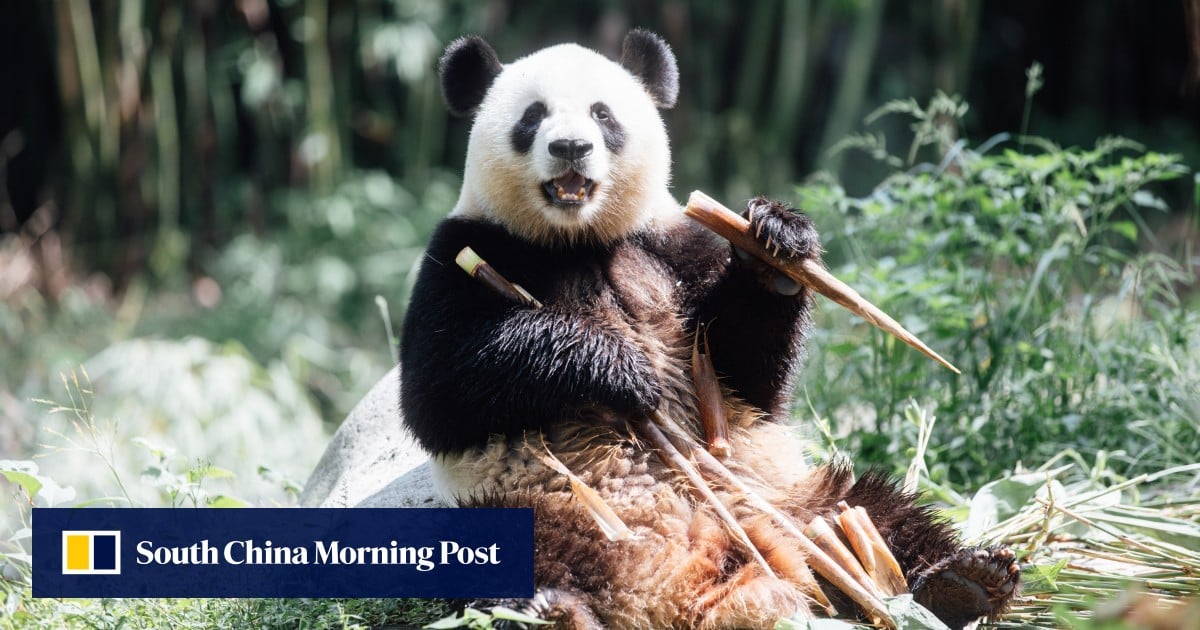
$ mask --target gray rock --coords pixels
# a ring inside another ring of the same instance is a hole
[[[399,371],[395,367],[377,383],[351,412],[337,431],[309,479],[300,498],[300,505],[308,507],[446,507],[436,494],[432,480],[428,456],[403,429],[399,405]]]

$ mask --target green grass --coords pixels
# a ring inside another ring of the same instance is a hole
[[[257,599],[72,599],[68,600],[19,600],[16,606],[0,617],[0,628],[89,628],[98,629],[135,628],[175,628],[188,629],[211,628],[325,629],[362,630],[385,624],[405,627],[418,627],[436,620],[446,612],[444,608],[424,600],[380,599],[307,599],[285,600]]]

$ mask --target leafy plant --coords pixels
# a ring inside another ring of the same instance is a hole
[[[1164,253],[1139,248],[1153,238],[1145,214],[1168,209],[1153,187],[1188,173],[1176,156],[1154,153],[1127,139],[1103,138],[1092,149],[1062,148],[1042,139],[1028,138],[1027,153],[1003,146],[1006,137],[986,143],[987,152],[969,150],[963,140],[949,145],[943,127],[967,111],[957,100],[939,94],[927,108],[908,101],[885,105],[879,115],[900,114],[914,118],[910,157],[922,146],[938,146],[947,152],[940,165],[920,164],[892,174],[868,197],[852,198],[835,182],[818,180],[799,189],[801,205],[823,229],[831,269],[965,371],[956,378],[905,347],[831,308],[822,308],[804,384],[811,405],[834,418],[845,449],[858,454],[859,463],[888,463],[917,440],[901,412],[911,399],[932,405],[940,419],[929,455],[933,477],[964,485],[978,484],[1023,460],[1042,461],[1069,445],[1087,451],[1108,451],[1120,471],[1148,470],[1190,461],[1200,449],[1200,431],[1192,419],[1200,406],[1200,318],[1178,290],[1195,282],[1189,268]],[[883,140],[865,143],[877,155]]]
[[[471,630],[492,630],[496,621],[511,621],[532,626],[545,625],[552,625],[552,622],[542,620],[535,617],[500,606],[496,606],[487,611],[482,611],[469,607],[465,608],[461,613],[447,616],[423,627],[432,630],[439,630],[457,628],[467,628]]]

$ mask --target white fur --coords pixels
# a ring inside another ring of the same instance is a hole
[[[679,219],[679,206],[668,191],[671,159],[668,136],[658,110],[637,79],[618,64],[593,51],[572,43],[547,48],[508,64],[496,78],[479,108],[470,135],[462,190],[452,216],[489,219],[534,242],[549,243],[580,240],[612,241],[655,222],[671,223]],[[586,204],[571,211],[553,205],[543,196],[542,183],[565,173],[566,165],[550,156],[546,147],[555,139],[589,140],[595,149],[574,167],[598,186]],[[539,99],[549,108],[528,154],[515,152],[510,134],[528,106]],[[597,122],[591,118],[591,104],[602,100],[625,130],[625,144],[618,154],[609,153]]]
[[[430,463],[431,476],[436,494],[445,505],[456,505],[461,498],[469,496],[481,481],[477,478],[464,472],[462,464],[464,457],[460,454],[442,454],[430,458]]]

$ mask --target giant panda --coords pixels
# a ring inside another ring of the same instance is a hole
[[[567,628],[769,628],[778,618],[809,615],[811,598],[798,584],[809,571],[803,554],[774,524],[747,510],[734,513],[779,575],[769,577],[732,538],[717,518],[633,431],[630,423],[656,410],[692,428],[699,423],[690,367],[696,326],[705,326],[711,357],[724,389],[734,451],[727,465],[798,522],[835,514],[838,501],[864,506],[893,549],[917,598],[953,628],[1001,611],[1017,589],[1018,569],[1009,549],[964,548],[946,526],[883,475],[868,474],[856,481],[844,466],[812,467],[804,461],[805,443],[784,423],[812,307],[811,293],[684,218],[668,187],[671,167],[668,137],[658,109],[673,107],[680,87],[675,56],[660,36],[637,29],[626,36],[619,63],[575,44],[555,45],[504,65],[487,41],[472,35],[450,43],[438,65],[443,95],[451,113],[473,116],[460,197],[454,210],[434,231],[422,262],[401,333],[401,406],[406,427],[432,456],[436,486],[446,499],[461,505],[535,508],[535,597],[521,605]],[[744,212],[762,243],[786,257],[817,257],[822,249],[811,220],[781,203],[760,198],[749,202]],[[567,479],[543,463],[547,449],[598,492],[636,534],[636,539],[609,542],[573,496]],[[475,281],[454,264],[456,255],[466,245],[545,305],[539,309],[516,305]]]

